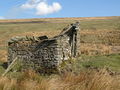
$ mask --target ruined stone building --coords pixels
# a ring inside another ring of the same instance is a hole
[[[49,70],[56,70],[59,65],[65,60],[67,60],[72,57],[76,57],[79,54],[80,50],[80,45],[79,23],[77,22],[74,24],[72,24],[68,27],[63,30],[59,35],[52,38],[48,38],[47,36],[34,37],[34,36],[30,38],[26,36],[27,37],[20,37],[12,38],[8,43],[8,60],[10,64],[17,56],[17,60],[21,60],[24,64],[24,68],[33,68],[34,70],[47,72]]]

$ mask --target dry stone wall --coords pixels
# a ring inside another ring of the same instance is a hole
[[[75,57],[80,54],[80,43],[79,24],[77,21],[75,24],[71,24],[68,28],[64,29],[59,35],[49,39],[47,36],[35,37],[16,37],[11,39],[8,43],[8,57],[9,65],[16,57],[23,62],[23,69],[26,69],[31,68],[39,72],[43,72],[46,73],[51,72],[51,73],[58,70],[59,65],[65,60],[67,60],[72,57]]]

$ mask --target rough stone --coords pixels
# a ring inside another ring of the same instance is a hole
[[[64,29],[63,30],[59,35],[49,39],[47,36],[34,37],[34,35],[32,38],[28,37],[27,36],[23,38],[24,37],[16,37],[11,39],[8,43],[8,59],[9,65],[16,57],[24,63],[24,67],[22,68],[26,69],[30,68],[34,69],[39,72],[52,72],[57,70],[59,66],[64,60],[68,60],[70,58],[78,56],[80,53],[80,35],[79,23],[77,22],[74,24],[72,24],[68,27]],[[37,38],[39,39],[36,39]]]

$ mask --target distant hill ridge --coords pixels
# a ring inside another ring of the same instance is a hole
[[[98,20],[96,19],[100,20],[101,18],[101,20],[106,19],[115,19],[120,18],[120,16],[113,16],[109,17],[73,17],[59,18],[40,18],[26,19],[10,19],[0,20],[0,24],[3,24],[16,23],[14,24],[19,23],[48,23],[56,21],[64,22],[62,21],[66,20]]]

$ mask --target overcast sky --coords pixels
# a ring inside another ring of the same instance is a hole
[[[104,16],[120,16],[120,0],[0,0],[0,19],[8,19],[31,18],[41,18],[58,17],[87,17]]]

